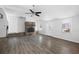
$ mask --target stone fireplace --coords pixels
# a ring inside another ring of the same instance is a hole
[[[33,35],[35,32],[35,22],[25,22],[25,35]]]

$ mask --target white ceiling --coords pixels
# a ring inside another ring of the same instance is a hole
[[[29,12],[29,9],[33,9],[33,6],[31,5],[1,5],[0,7],[4,8],[5,10],[13,12],[17,12],[21,13],[22,11],[22,13],[27,12]],[[35,8],[37,8],[38,9],[36,5]]]
[[[79,6],[77,5],[38,5],[35,7],[35,11],[42,11],[41,18],[43,20],[52,20],[58,18],[64,18],[73,16],[79,14]],[[33,8],[32,5],[1,5],[0,7],[4,8],[7,12],[8,12],[19,14],[23,14],[22,15],[31,11],[28,10]]]
[[[41,18],[44,20],[51,20],[61,18],[65,18],[77,15],[79,15],[79,6],[77,5],[44,5],[39,7],[41,9],[42,9],[43,14],[42,14]]]
[[[5,8],[3,9],[7,12],[18,14],[25,14],[26,11],[29,12],[29,9],[33,7],[30,5],[4,5],[0,6],[0,7]]]

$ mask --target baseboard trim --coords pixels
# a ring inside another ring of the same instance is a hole
[[[0,39],[4,39],[8,37],[6,37],[0,37]]]
[[[54,38],[65,41],[77,44],[79,44],[78,42],[74,42],[69,40],[65,40],[65,39],[52,36],[43,34],[40,35],[44,35],[49,37]]]
[[[25,32],[21,32],[17,33],[12,33],[8,34],[8,37],[20,36],[24,36],[25,34]]]

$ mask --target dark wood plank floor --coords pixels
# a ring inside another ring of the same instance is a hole
[[[0,39],[0,53],[1,53],[5,54],[3,53],[11,54],[54,54],[52,53],[59,54],[59,53],[66,54],[73,54],[71,53],[76,54],[78,54],[79,52],[79,44],[77,43],[75,43],[67,41],[60,39],[55,38],[43,35],[37,35],[33,36],[28,36],[14,37],[4,38],[6,39]]]

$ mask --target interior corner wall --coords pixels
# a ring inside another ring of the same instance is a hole
[[[25,32],[25,24],[24,26],[25,22],[25,18],[23,17],[21,17],[17,15],[11,13],[7,13],[8,26],[9,26],[8,34],[12,33],[16,33]]]
[[[75,17],[65,19],[63,20],[67,20],[71,21],[71,29],[70,27],[71,31],[69,32],[64,32],[63,33],[62,24],[63,19],[54,20],[50,21],[47,21],[43,22],[45,21],[41,22],[42,30],[39,32],[42,34],[48,35],[54,37],[66,40],[74,42],[79,43],[79,25],[78,27],[79,23],[79,16],[75,16]]]

